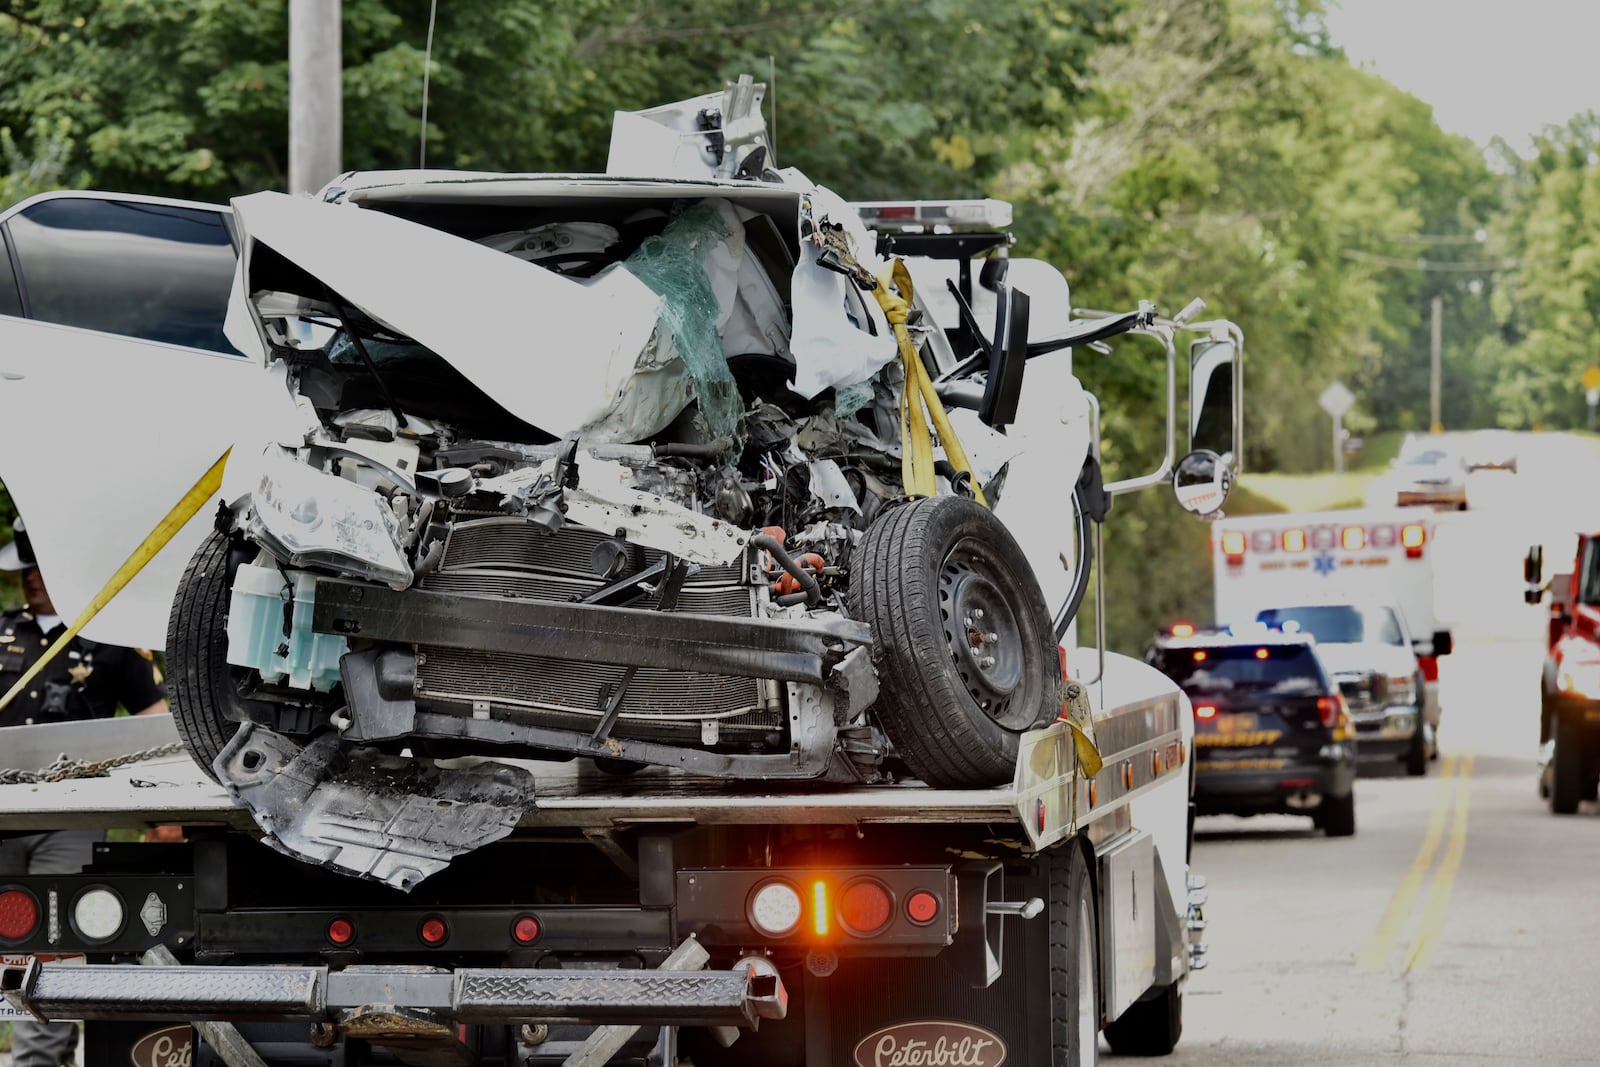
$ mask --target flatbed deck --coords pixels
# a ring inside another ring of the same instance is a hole
[[[605,830],[651,823],[766,824],[777,822],[845,825],[876,823],[1034,823],[1034,805],[1042,796],[1047,801],[1049,830],[1029,825],[1030,836],[1054,838],[1069,825],[1141,793],[1174,766],[1146,775],[1145,753],[1165,753],[1179,736],[1177,700],[1142,663],[1108,656],[1106,686],[1096,724],[1107,765],[1139,755],[1137,776],[1129,772],[1127,784],[1101,782],[1102,804],[1089,804],[1086,780],[1079,779],[1065,727],[1057,725],[1027,735],[1016,782],[988,789],[937,789],[916,781],[874,786],[799,782],[768,784],[714,779],[662,768],[646,768],[627,778],[600,773],[587,761],[513,761],[535,772],[537,805],[520,820],[521,827]],[[79,828],[103,829],[176,824],[257,829],[249,812],[234,802],[182,752],[110,769],[105,776],[0,786],[0,834]],[[29,770],[45,766],[64,750],[83,760],[104,759],[175,743],[178,737],[169,716],[153,716],[6,729],[0,764]]]

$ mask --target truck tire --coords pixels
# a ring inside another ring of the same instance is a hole
[[[1405,773],[1412,777],[1425,776],[1427,772],[1428,758],[1428,745],[1419,708],[1418,725],[1410,744],[1404,761]]]
[[[1098,1043],[1100,1020],[1096,910],[1088,867],[1081,849],[1069,843],[1044,854],[1043,861],[1047,866],[1048,894],[1049,979],[1051,1004],[1050,1033],[1051,1064],[1055,1067],[1090,1067],[1098,1062]]]
[[[200,545],[182,575],[169,619],[167,635],[168,700],[174,724],[187,751],[208,777],[217,780],[211,764],[239,727],[221,711],[216,694],[232,690],[224,622],[230,601],[232,546],[228,535],[213,530]]]
[[[871,525],[851,558],[850,612],[873,628],[872,657],[882,689],[875,706],[882,728],[909,769],[930,786],[954,788],[987,786],[1012,781],[1021,734],[1055,719],[1060,709],[1059,660],[1044,599],[1024,554],[1003,524],[987,509],[967,498],[948,496],[921,499],[886,511]]]
[[[1182,994],[1178,983],[1156,988],[1153,996],[1135,1002],[1116,1020],[1106,1026],[1104,1033],[1113,1053],[1130,1056],[1166,1056],[1174,1050],[1182,1034]]]
[[[1356,831],[1355,796],[1353,791],[1341,797],[1325,797],[1318,812],[1318,818],[1314,820],[1330,838],[1355,836]]]
[[[1553,814],[1564,815],[1576,813],[1581,798],[1583,770],[1583,751],[1578,739],[1578,731],[1559,713],[1552,716],[1554,747],[1551,770],[1550,807]]]

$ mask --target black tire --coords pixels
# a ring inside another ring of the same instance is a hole
[[[1419,708],[1417,729],[1413,736],[1404,761],[1406,775],[1413,777],[1425,776],[1428,768],[1428,746]]]
[[[910,770],[930,786],[955,788],[987,786],[1012,781],[1021,733],[1049,722],[1059,714],[1059,660],[1043,596],[1020,548],[1001,522],[988,509],[963,497],[930,497],[888,510],[873,523],[852,556],[850,609],[873,630],[872,657],[882,688],[875,708],[883,729]]]
[[[218,694],[232,691],[225,622],[229,605],[232,571],[237,564],[228,535],[214,531],[203,541],[185,569],[169,618],[166,649],[168,699],[175,727],[189,754],[207,775],[216,781],[212,763],[240,725],[222,712]]]
[[[1113,1052],[1130,1056],[1166,1056],[1174,1050],[1182,1034],[1182,992],[1175,983],[1158,988],[1149,998],[1135,1002],[1116,1020],[1105,1027],[1104,1034]]]
[[[1330,838],[1355,836],[1356,830],[1355,796],[1352,792],[1340,797],[1325,797],[1318,812],[1318,816],[1315,820]]]
[[[1098,968],[1099,952],[1095,903],[1086,860],[1080,848],[1067,842],[1042,856],[1047,872],[1050,999],[1050,1063],[1055,1067],[1090,1067],[1098,1062],[1098,1034],[1100,1015]],[[1096,1031],[1090,1040],[1088,1030]]]
[[[1553,814],[1566,815],[1576,813],[1581,798],[1583,781],[1583,752],[1576,729],[1559,714],[1552,715],[1554,746],[1549,803]]]

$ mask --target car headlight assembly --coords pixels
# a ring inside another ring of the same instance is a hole
[[[1411,676],[1392,676],[1387,679],[1387,696],[1389,704],[1416,704],[1415,678]]]
[[[325,473],[306,465],[289,452],[273,449],[262,458],[260,479],[254,491],[246,532],[291,566],[317,565],[402,588],[410,584],[414,575],[400,547],[397,520],[387,503],[375,492],[336,475]]]

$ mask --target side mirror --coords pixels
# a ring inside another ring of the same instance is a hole
[[[1176,466],[1172,479],[1173,491],[1179,505],[1192,514],[1204,519],[1220,518],[1222,508],[1232,488],[1232,473],[1226,461],[1213,450],[1195,450],[1183,457]]]
[[[1438,630],[1433,633],[1432,644],[1432,654],[1436,657],[1450,655],[1453,651],[1453,633],[1448,630]]]
[[[987,380],[978,410],[979,418],[987,425],[1001,429],[1015,421],[1026,363],[1030,309],[1030,301],[1027,293],[1005,286],[1002,282],[997,291],[997,317]]]
[[[1542,583],[1542,545],[1535,545],[1530,547],[1524,561],[1524,580],[1527,584],[1536,585]]]
[[[1189,411],[1191,452],[1209,452],[1226,458],[1231,465],[1237,463],[1242,413],[1240,390],[1240,352],[1235,340],[1208,338],[1190,345]]]

